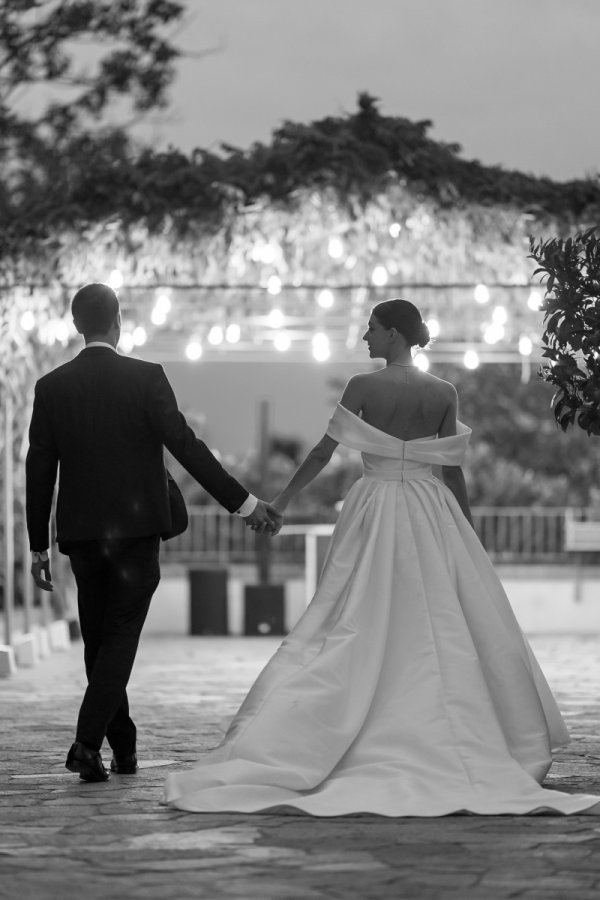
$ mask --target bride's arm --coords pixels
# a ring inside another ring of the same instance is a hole
[[[442,466],[442,479],[445,485],[451,490],[460,506],[462,511],[469,523],[473,526],[472,518],[464,474],[461,466]],[[456,390],[452,387],[449,405],[439,430],[438,437],[442,438],[457,434],[457,428],[458,402]]]
[[[292,498],[315,478],[328,463],[338,443],[326,434],[321,440],[313,447],[285,487],[271,502],[271,506],[283,513]]]
[[[322,470],[328,463],[338,443],[326,433],[317,445],[313,447],[283,490],[273,500],[271,504],[280,512],[284,511],[292,498],[311,482]],[[360,374],[349,379],[339,403],[350,411],[358,415],[362,406],[364,376]]]

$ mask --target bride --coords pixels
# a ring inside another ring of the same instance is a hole
[[[462,812],[493,815],[551,811],[567,814],[600,812],[600,796],[574,795],[539,787],[551,765],[551,751],[570,740],[560,713],[485,551],[473,531],[461,463],[472,431],[457,420],[457,393],[452,385],[414,367],[410,348],[428,344],[429,333],[415,305],[397,298],[375,305],[364,336],[371,358],[384,358],[385,368],[351,378],[322,438],[272,504],[283,513],[291,499],[323,469],[339,442],[362,452],[363,475],[348,492],[335,529],[313,601],[253,685],[220,746],[204,755],[195,768],[168,776],[164,802],[180,809],[197,812],[259,812],[283,807],[317,816],[371,813],[389,816],[439,816]],[[441,467],[442,480],[433,474],[432,465]]]

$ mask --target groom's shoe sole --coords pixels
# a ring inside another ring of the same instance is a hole
[[[110,776],[108,771],[104,766],[99,752],[91,750],[87,747],[79,742],[75,742],[70,749],[64,766],[71,772],[79,773],[80,779],[87,782],[103,782],[108,780]]]

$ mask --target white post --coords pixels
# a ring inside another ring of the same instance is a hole
[[[6,379],[5,384],[3,409],[4,419],[3,500],[3,525],[4,533],[3,548],[4,578],[4,620],[5,644],[10,645],[13,631],[14,577],[15,546],[14,541],[14,484],[13,461],[13,401],[9,383]]]

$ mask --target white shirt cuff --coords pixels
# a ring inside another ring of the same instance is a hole
[[[252,514],[257,506],[258,500],[253,494],[249,494],[245,501],[236,513],[237,514],[243,517],[246,517]]]

